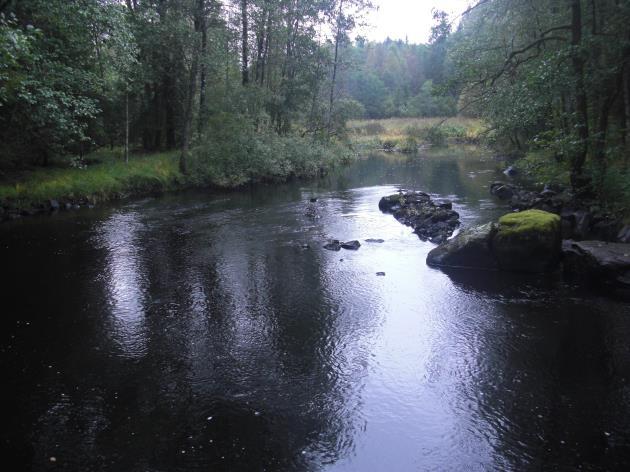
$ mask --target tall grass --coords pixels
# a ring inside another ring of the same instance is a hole
[[[116,152],[100,152],[90,156],[87,160],[100,162],[82,168],[70,167],[41,168],[21,175],[18,181],[0,183],[0,201],[16,206],[31,205],[52,199],[61,200],[73,200],[84,199],[94,202],[111,199],[134,193],[176,188],[186,180],[179,171],[177,155],[172,152],[133,157],[128,164],[115,157]]]
[[[471,143],[478,143],[486,128],[481,120],[461,117],[451,118],[394,118],[379,120],[353,120],[348,123],[348,132],[351,139],[357,146],[371,148],[377,147],[386,149],[390,148],[408,152],[415,146],[422,144],[442,145],[450,142]]]

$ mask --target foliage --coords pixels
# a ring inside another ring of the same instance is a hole
[[[352,157],[347,148],[342,145],[294,135],[282,136],[272,132],[257,133],[253,126],[246,121],[230,115],[213,118],[209,124],[211,130],[195,150],[194,159],[195,174],[202,176],[214,184],[223,187],[234,187],[258,181],[283,181],[293,178],[315,177],[324,173],[330,168]]]
[[[483,118],[490,123],[497,139],[522,153],[543,151],[551,160],[550,166],[569,169],[573,186],[580,187],[590,180],[601,194],[605,190],[603,183],[607,168],[622,159],[630,150],[630,35],[627,28],[630,23],[630,2],[605,0],[555,2],[548,0],[492,0],[479,2],[465,16],[459,29],[453,36],[449,53],[454,65],[458,87],[462,89],[460,107]]]
[[[393,41],[389,39],[379,43],[368,42],[361,40],[348,47],[347,53],[354,66],[346,71],[343,79],[345,94],[364,105],[367,118],[454,116],[457,112],[457,101],[458,91],[448,85],[448,76],[452,66],[448,58],[448,47],[450,43],[450,28],[448,18],[444,12],[435,11],[436,24],[429,44],[411,44],[401,41]]]

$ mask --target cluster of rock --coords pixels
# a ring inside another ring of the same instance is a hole
[[[58,212],[59,211],[80,209],[82,207],[94,208],[94,203],[86,199],[67,201],[62,201],[51,199],[39,204],[28,207],[23,207],[11,204],[11,202],[4,202],[4,204],[0,205],[0,221],[5,221],[18,219],[25,216],[31,216]]]
[[[562,222],[559,215],[539,210],[527,210],[522,212],[508,214],[499,219],[498,223],[492,223],[464,230],[452,239],[443,243],[428,254],[427,264],[434,267],[452,268],[493,269],[515,272],[536,273],[557,271],[561,264],[568,279],[579,282],[612,288],[620,294],[630,295],[630,244],[595,241],[582,241],[562,240]]]
[[[557,214],[561,217],[561,229],[563,239],[586,240],[600,240],[614,242],[630,243],[630,225],[624,225],[621,219],[601,208],[596,202],[585,199],[578,199],[568,189],[554,189],[546,187],[540,192],[526,190],[512,183],[495,182],[490,185],[490,193],[500,199],[509,202],[513,211],[522,211],[532,209],[537,209]]]
[[[379,209],[385,213],[392,214],[400,223],[412,227],[415,233],[423,240],[428,240],[438,244],[446,241],[460,224],[458,213],[452,209],[452,203],[448,201],[434,201],[427,193],[414,191],[402,191],[397,194],[384,197],[379,201]]]

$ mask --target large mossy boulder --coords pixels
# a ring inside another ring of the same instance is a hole
[[[538,273],[552,271],[557,267],[561,256],[561,222],[559,216],[539,210],[530,210],[506,215],[499,220],[498,224],[490,223],[485,225],[464,230],[455,237],[442,244],[430,252],[427,258],[427,264],[437,267],[459,267],[485,269],[497,269],[514,272]]]
[[[454,238],[440,245],[429,253],[427,259],[427,264],[436,267],[473,268],[497,269],[497,262],[491,251],[492,239],[497,230],[495,223],[489,223],[482,226],[469,228],[461,232]]]
[[[561,219],[558,215],[540,210],[529,210],[521,212],[508,214],[499,219],[498,228],[492,239],[492,251],[497,261],[499,269],[508,271],[537,273],[551,271],[557,267],[561,256]]]

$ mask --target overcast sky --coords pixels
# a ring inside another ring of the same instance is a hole
[[[370,40],[382,41],[387,37],[404,40],[407,36],[411,43],[422,43],[427,42],[430,35],[430,30],[433,23],[431,10],[435,8],[446,11],[454,18],[460,15],[468,6],[471,0],[373,0],[373,3],[379,7],[378,11],[372,12],[367,19],[371,26],[364,29],[363,34]]]

